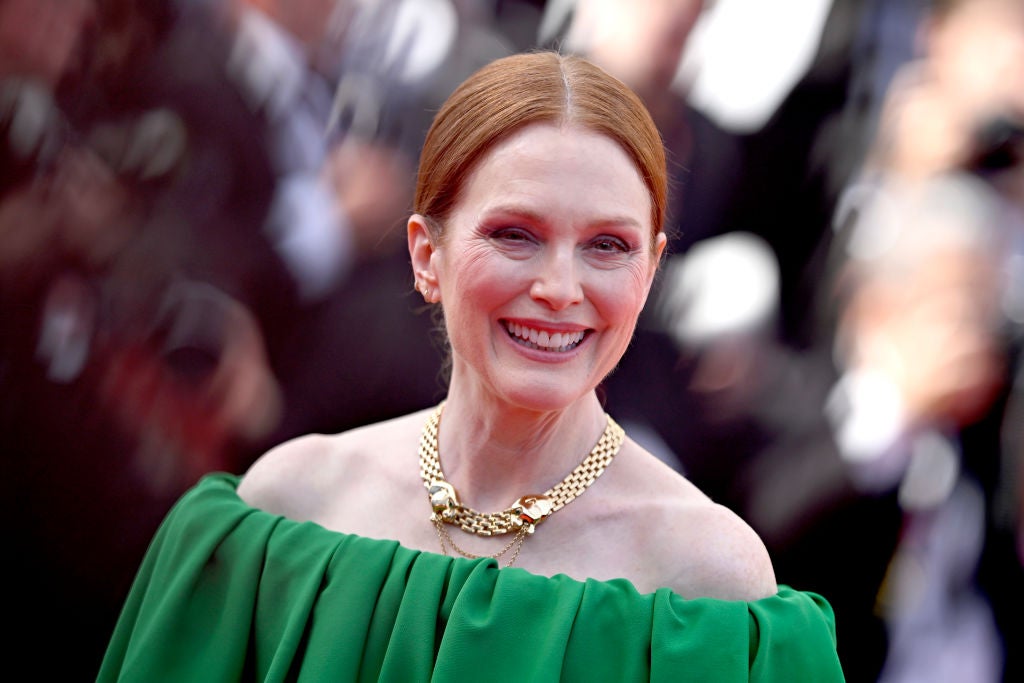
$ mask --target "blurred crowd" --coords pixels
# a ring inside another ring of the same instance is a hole
[[[780,582],[823,593],[836,609],[840,655],[849,681],[1022,681],[1021,587],[1024,574],[1024,375],[1017,359],[1024,335],[1024,4],[1018,0],[806,0],[790,3],[705,0],[0,0],[0,426],[2,506],[13,541],[2,569],[13,597],[14,656],[22,666],[73,680],[93,678],[132,576],[151,536],[175,499],[207,471],[243,471],[266,448],[306,432],[334,432],[432,405],[445,394],[438,329],[413,292],[404,236],[419,148],[434,111],[463,77],[498,56],[539,47],[583,53],[642,95],[666,139],[673,189],[669,253],[631,350],[602,389],[607,406],[632,436],[745,518],[766,540]]]

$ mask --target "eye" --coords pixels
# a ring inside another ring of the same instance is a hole
[[[495,230],[490,233],[491,239],[513,244],[533,241],[533,237],[529,232],[522,228],[516,227],[503,227]]]
[[[627,253],[631,251],[630,245],[620,238],[605,235],[594,239],[591,243],[591,247],[600,252],[621,253]]]

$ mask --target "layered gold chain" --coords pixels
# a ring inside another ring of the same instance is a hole
[[[542,494],[526,495],[515,501],[509,508],[496,513],[482,513],[461,504],[453,486],[445,480],[439,459],[438,444],[438,432],[444,401],[429,416],[422,431],[419,448],[421,475],[429,496],[433,511],[431,519],[437,525],[440,537],[443,523],[456,525],[466,532],[484,536],[500,535],[516,531],[520,544],[524,533],[532,533],[536,525],[583,493],[605,470],[619,451],[624,438],[624,430],[607,414],[607,425],[602,435],[587,457],[560,482]],[[451,542],[450,536],[444,531],[444,535]]]

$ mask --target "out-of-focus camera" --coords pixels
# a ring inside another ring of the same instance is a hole
[[[196,388],[205,386],[217,370],[229,345],[230,332],[227,327],[231,311],[238,304],[227,295],[211,285],[193,281],[176,281],[166,291],[158,308],[150,338],[159,350],[168,370],[183,383]]]

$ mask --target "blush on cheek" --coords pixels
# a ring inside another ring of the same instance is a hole
[[[463,260],[453,269],[455,278],[455,297],[470,297],[481,302],[493,303],[504,298],[508,298],[529,286],[521,272],[502,263],[500,259],[477,258]]]

